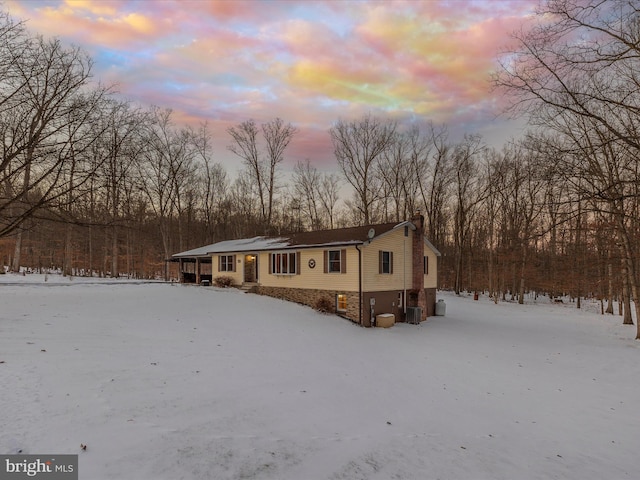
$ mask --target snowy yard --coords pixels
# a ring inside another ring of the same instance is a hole
[[[622,327],[620,318],[545,302],[522,306],[439,294],[447,303],[447,317],[433,317],[419,326],[399,324],[390,329],[363,329],[337,317],[318,314],[309,308],[234,290],[163,284],[99,284],[53,277],[0,275],[0,453],[78,453],[80,480],[275,479],[281,480],[448,479],[637,479],[640,426],[640,342],[634,341],[635,327]]]

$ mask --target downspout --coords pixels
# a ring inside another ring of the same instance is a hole
[[[403,249],[403,312],[406,319],[406,307],[407,303],[406,296],[407,292],[406,287],[406,239],[408,236],[408,226],[404,226]]]
[[[359,324],[363,327],[363,320],[362,315],[363,305],[362,280],[362,252],[357,244],[355,246],[359,253],[358,257],[359,277]]]

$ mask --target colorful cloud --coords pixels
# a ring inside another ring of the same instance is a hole
[[[115,83],[121,95],[137,102],[172,108],[179,119],[194,123],[208,121],[215,129],[214,138],[223,156],[226,152],[226,127],[253,117],[258,123],[279,116],[300,128],[299,141],[291,144],[292,163],[305,158],[328,163],[334,162],[327,129],[339,118],[355,118],[368,112],[392,118],[440,122],[472,130],[495,132],[496,99],[491,96],[488,77],[499,49],[508,42],[508,32],[515,30],[537,4],[537,0],[485,0],[333,1],[151,0],[142,2],[131,0],[7,0],[4,5],[14,18],[27,20],[27,26],[35,32],[83,46],[95,60],[95,77],[106,83]]]

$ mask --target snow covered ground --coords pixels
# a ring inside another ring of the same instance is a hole
[[[640,343],[633,340],[636,328],[620,326],[621,319],[544,301],[522,306],[442,293],[447,305],[447,317],[434,317],[419,326],[399,324],[390,329],[363,329],[337,317],[319,314],[306,307],[233,290],[164,284],[102,283],[37,276],[20,277],[0,274],[0,453],[79,453],[80,480],[225,479],[331,480],[350,479],[637,479],[640,426]]]

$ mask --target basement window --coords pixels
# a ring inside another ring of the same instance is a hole
[[[345,294],[337,294],[336,297],[336,311],[339,312],[346,312],[347,310],[347,295]]]

